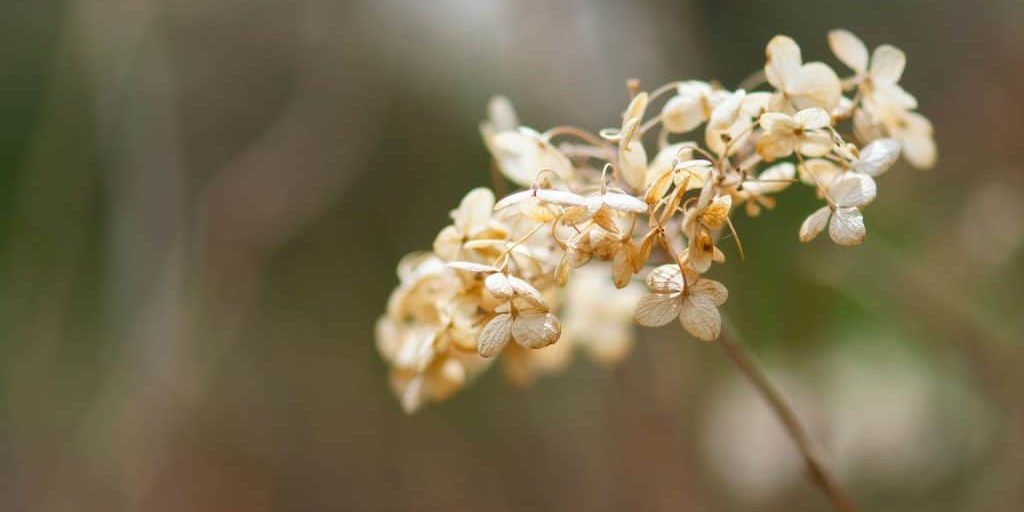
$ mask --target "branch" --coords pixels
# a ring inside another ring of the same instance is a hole
[[[824,466],[805,429],[790,406],[781,394],[769,381],[763,370],[750,356],[744,347],[732,338],[729,330],[724,328],[718,341],[735,365],[754,386],[771,408],[782,423],[788,434],[801,454],[812,481],[827,496],[835,510],[842,512],[857,512],[857,507],[844,491],[839,486],[835,479]]]

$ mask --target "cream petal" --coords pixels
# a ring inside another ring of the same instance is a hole
[[[757,195],[761,195],[780,192],[790,185],[796,174],[796,168],[791,162],[784,162],[770,166],[764,170],[754,179],[743,182],[743,189],[749,192]]]
[[[876,198],[877,188],[875,181],[868,175],[857,173],[846,173],[839,178],[829,189],[829,195],[838,207],[842,208],[863,206],[870,203]]]
[[[797,79],[790,87],[788,91],[796,109],[804,109],[814,107],[830,110],[837,105],[842,93],[841,83],[834,71],[824,63],[818,62],[813,62],[805,65],[801,68]]]
[[[868,50],[862,41],[855,34],[843,29],[831,30],[828,35],[828,43],[832,51],[838,59],[851,69],[857,73],[862,74],[867,70],[868,60]]]
[[[827,155],[836,145],[830,134],[822,132],[806,132],[800,139],[798,145],[800,153],[806,156],[813,157],[819,157]]]
[[[620,289],[626,287],[630,282],[634,269],[631,246],[624,245],[615,255],[612,268],[613,274],[613,281],[616,287]]]
[[[445,260],[450,260],[458,257],[464,238],[464,233],[455,226],[449,225],[442,229],[438,234],[433,243],[433,251],[440,257]]]
[[[840,174],[841,170],[834,162],[825,159],[815,158],[806,160],[799,168],[799,174],[802,182],[811,185],[820,185],[826,188],[833,183],[836,177]]]
[[[462,200],[458,209],[452,215],[455,226],[465,233],[471,235],[484,228],[490,219],[495,200],[493,193],[487,188],[480,187],[472,190]]]
[[[507,97],[501,96],[495,96],[489,101],[487,110],[491,128],[496,132],[514,130],[520,125],[514,108],[511,102]]]
[[[533,286],[519,277],[513,276],[508,276],[509,283],[517,296],[522,299],[535,306],[546,310],[548,306],[541,293]]]
[[[508,343],[512,336],[512,330],[513,320],[510,314],[499,314],[487,323],[482,330],[477,341],[477,349],[480,356],[487,357],[492,357],[500,353]]]
[[[777,89],[786,90],[788,84],[797,78],[802,63],[801,50],[795,41],[787,36],[777,35],[770,40],[766,48],[766,57],[765,72],[767,80]]]
[[[832,217],[829,226],[829,232],[830,236],[834,242],[840,245],[849,246],[857,245],[863,242],[866,236],[866,230],[861,212],[855,207],[838,208]]]
[[[706,120],[702,96],[689,96],[677,95],[670,99],[664,106],[661,113],[662,126],[671,133],[684,133],[693,130]]]
[[[908,162],[912,165],[920,169],[929,169],[934,166],[937,158],[937,154],[935,142],[930,135],[917,134],[915,133],[903,139],[903,153]]]
[[[485,273],[498,272],[497,268],[493,266],[470,262],[460,261],[454,261],[447,264],[448,267],[459,270],[475,273]]]
[[[623,116],[623,121],[624,128],[629,120],[642,118],[646,109],[648,101],[648,94],[645,92],[641,92],[633,97]]]
[[[681,270],[679,266],[675,264],[665,264],[655,268],[647,275],[646,282],[648,287],[652,292],[664,294],[672,294],[682,292],[684,288],[684,281],[682,277]]]
[[[810,130],[824,128],[831,124],[831,119],[829,113],[820,108],[808,108],[798,112],[793,116],[793,120],[800,125],[806,130]]]
[[[871,60],[870,71],[873,80],[877,82],[882,82],[895,83],[899,81],[905,68],[906,60],[904,52],[890,45],[881,45],[874,50]]]
[[[647,164],[647,158],[646,151],[642,143],[638,140],[634,140],[624,147],[620,146],[619,157],[619,166],[623,178],[630,187],[634,190],[641,190],[644,184],[646,178]]]
[[[511,298],[515,292],[509,279],[509,277],[502,273],[495,273],[486,277],[485,282],[484,280],[485,287],[489,293],[499,300],[507,300]]]
[[[717,306],[724,304],[728,298],[728,290],[723,284],[717,281],[709,279],[701,278],[695,282],[688,293],[692,296],[700,296],[707,299]]]
[[[742,90],[738,90],[723,101],[713,109],[709,119],[709,127],[713,129],[727,129],[736,122],[737,116],[739,115],[746,93]]]
[[[860,150],[859,157],[852,167],[854,171],[871,176],[877,176],[885,172],[893,165],[900,155],[901,146],[898,140],[889,138],[875,140]]]
[[[799,233],[799,237],[802,242],[808,242],[814,239],[826,226],[830,215],[830,208],[826,206],[819,209],[807,217],[801,225]]]
[[[701,296],[691,296],[686,297],[683,301],[679,317],[681,323],[685,330],[695,337],[705,341],[712,341],[718,338],[721,328],[721,319],[719,311],[713,302]]]
[[[678,317],[682,304],[682,298],[678,295],[671,295],[654,293],[642,297],[638,303],[634,318],[638,324],[649,327],[656,327],[666,325]]]
[[[523,313],[513,320],[511,333],[514,340],[520,345],[526,348],[536,349],[548,346],[557,341],[561,333],[561,326],[557,318],[549,313]]]
[[[648,210],[647,204],[643,201],[631,195],[618,193],[610,193],[602,194],[601,199],[606,206],[615,210],[626,212],[641,213],[646,213]]]

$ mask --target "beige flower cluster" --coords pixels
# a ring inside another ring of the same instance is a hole
[[[930,122],[914,111],[916,99],[897,85],[906,61],[902,51],[884,44],[869,54],[861,40],[845,30],[831,31],[828,41],[837,58],[854,72],[842,79],[824,62],[803,63],[799,46],[787,36],[776,36],[767,44],[764,82],[746,90],[728,90],[713,82],[687,81],[670,83],[645,93],[634,83],[620,125],[593,133],[572,126],[559,126],[542,133],[520,125],[509,102],[501,97],[491,101],[489,119],[480,125],[484,140],[503,176],[525,189],[497,200],[489,189],[473,189],[451,214],[452,223],[438,233],[431,252],[409,254],[398,266],[400,283],[377,326],[377,346],[391,368],[391,384],[407,413],[452,395],[500,355],[509,380],[522,385],[565,366],[578,346],[600,363],[611,366],[628,354],[633,343],[632,322],[657,327],[678,319],[685,330],[700,340],[714,341],[722,330],[719,309],[729,297],[725,286],[707,277],[714,265],[726,262],[719,243],[727,232],[743,252],[729,215],[740,206],[752,217],[775,205],[774,195],[796,182],[812,186],[824,205],[809,215],[799,230],[800,240],[809,241],[825,229],[838,245],[857,245],[866,238],[863,210],[876,196],[875,178],[889,169],[902,153],[914,167],[930,168],[936,157]],[[659,113],[651,106],[664,99]]]

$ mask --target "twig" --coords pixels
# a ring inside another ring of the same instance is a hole
[[[754,386],[771,408],[782,423],[788,434],[801,454],[812,481],[827,496],[835,510],[842,512],[855,512],[859,509],[841,488],[823,464],[805,429],[790,406],[780,393],[769,381],[763,370],[751,357],[744,347],[732,338],[728,329],[724,329],[718,341],[735,365]]]

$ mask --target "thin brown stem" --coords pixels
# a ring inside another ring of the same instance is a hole
[[[742,345],[733,339],[728,329],[724,329],[719,339],[719,343],[737,368],[751,383],[772,409],[781,422],[802,456],[812,482],[826,495],[835,510],[842,512],[857,512],[857,507],[823,464],[806,430],[799,420],[792,408],[778,390],[771,384],[762,368],[757,364]]]

